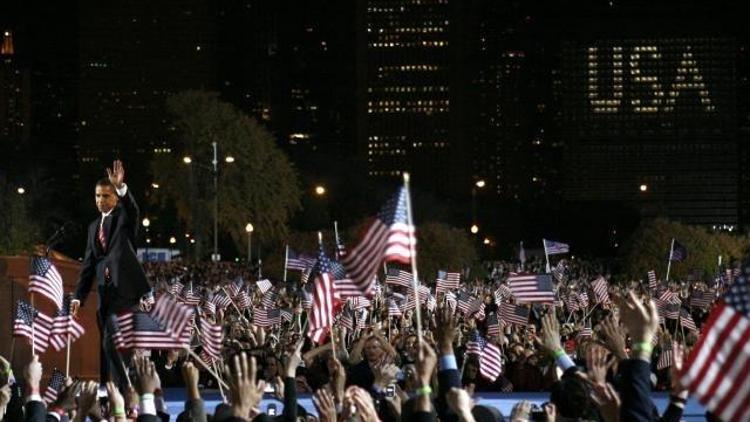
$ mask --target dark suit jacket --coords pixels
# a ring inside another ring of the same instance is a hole
[[[103,223],[107,246],[103,251],[97,238],[102,216],[100,216],[89,225],[86,251],[74,297],[83,305],[90,292],[95,280],[98,281],[99,301],[100,312],[111,314],[137,305],[141,297],[151,289],[136,255],[135,248],[138,224],[139,212],[137,205],[129,189]],[[105,287],[105,271],[108,267],[110,274],[110,285]]]

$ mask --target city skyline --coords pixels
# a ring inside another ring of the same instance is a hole
[[[131,182],[145,190],[158,181],[148,165],[155,155],[180,155],[173,145],[164,103],[169,96],[188,89],[211,90],[270,129],[299,171],[304,192],[302,213],[291,225],[306,231],[333,219],[352,225],[368,213],[405,171],[412,173],[416,198],[427,205],[417,215],[426,220],[440,220],[467,230],[476,223],[479,237],[503,239],[505,250],[513,242],[550,233],[568,238],[577,236],[594,250],[612,246],[642,218],[662,216],[715,229],[746,230],[749,221],[750,191],[748,140],[750,126],[748,33],[737,15],[704,2],[690,2],[678,11],[671,6],[606,1],[529,5],[514,1],[374,0],[352,2],[176,1],[105,6],[82,0],[73,6],[4,5],[0,26],[4,39],[0,79],[1,176],[32,193],[60,195],[47,185],[52,181],[70,194],[54,204],[43,224],[46,233],[59,221],[87,220],[87,187],[115,156],[135,167]],[[326,186],[326,202],[321,203],[313,188]],[[586,222],[591,233],[577,233]]]

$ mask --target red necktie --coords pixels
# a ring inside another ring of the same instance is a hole
[[[100,225],[100,229],[97,237],[100,245],[103,251],[106,251],[106,237],[104,231],[105,230],[104,225],[104,216],[102,219],[102,224]]]

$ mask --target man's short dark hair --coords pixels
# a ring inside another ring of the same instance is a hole
[[[114,193],[116,190],[115,186],[112,183],[107,177],[102,177],[104,178],[99,179],[96,184],[95,186],[103,186],[101,187],[107,186],[111,188]]]

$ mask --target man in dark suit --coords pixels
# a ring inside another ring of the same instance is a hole
[[[96,279],[99,297],[98,324],[102,335],[100,375],[102,382],[106,382],[111,374],[115,382],[121,387],[125,385],[126,379],[124,363],[112,341],[112,328],[111,317],[120,312],[132,309],[138,305],[141,297],[149,291],[150,287],[143,270],[136,256],[136,240],[139,217],[139,211],[135,200],[124,181],[125,170],[120,160],[116,160],[112,169],[107,168],[108,177],[98,181],[95,187],[95,200],[100,216],[89,225],[86,251],[71,307],[74,316],[86,300]]]

